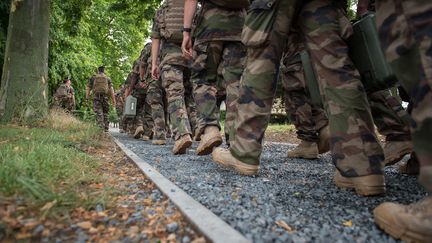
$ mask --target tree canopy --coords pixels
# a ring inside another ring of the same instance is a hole
[[[116,88],[123,82],[131,68],[133,61],[137,59],[146,39],[149,35],[149,31],[154,13],[160,3],[160,0],[70,0],[66,1],[58,0],[52,0],[50,14],[49,69],[49,90],[51,95],[66,76],[71,78],[75,90],[78,108],[86,108],[84,101],[85,86],[89,77],[94,74],[98,66],[105,65],[107,74],[111,77]],[[11,1],[0,1],[0,77],[3,65],[4,53],[10,7]]]

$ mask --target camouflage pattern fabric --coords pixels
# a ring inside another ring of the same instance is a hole
[[[124,93],[124,89],[122,89],[115,93],[116,101],[116,111],[118,119],[119,127],[119,129],[121,129],[125,130],[123,113],[124,105],[124,98],[123,100]]]
[[[242,10],[236,11],[221,8],[214,4],[209,1],[202,1],[202,6],[196,17],[196,27],[194,31],[195,44],[199,44],[210,41],[241,41],[241,34],[245,15]]]
[[[165,139],[166,133],[166,126],[164,108],[162,86],[161,80],[155,80],[151,79],[147,81],[149,84],[147,92],[147,102],[151,108],[151,114],[154,125],[154,134],[153,139]]]
[[[102,94],[98,95],[94,95],[93,100],[93,109],[96,115],[97,124],[103,129],[108,132],[109,126],[109,115],[108,117],[109,111],[109,107],[108,98],[105,94]]]
[[[378,129],[379,133],[385,136],[387,141],[411,141],[411,137],[410,133],[408,119],[409,121],[409,116],[406,110],[402,106],[398,99],[390,94],[389,90],[384,90],[368,94],[368,97],[374,122]]]
[[[219,7],[209,1],[204,1],[201,9],[197,16],[195,34],[195,40],[193,51],[192,79],[195,100],[198,104],[197,109],[199,120],[198,134],[202,134],[206,126],[218,126],[220,129],[219,120],[219,111],[221,102],[221,98],[225,98],[226,109],[225,128],[225,133],[228,134],[233,124],[237,111],[236,107],[238,95],[239,83],[244,67],[244,59],[246,54],[244,45],[240,42],[242,27],[245,15],[243,10],[231,10]]]
[[[299,23],[309,49],[316,74],[317,73],[320,91],[324,96],[324,106],[329,119],[331,139],[330,145],[333,156],[333,162],[344,177],[356,177],[383,173],[381,164],[384,158],[382,149],[374,131],[374,126],[368,101],[358,72],[348,55],[348,47],[345,41],[352,35],[352,26],[345,14],[345,10],[339,7],[331,0],[314,0],[305,4],[300,12]]]
[[[251,5],[245,20],[245,24],[242,35],[242,42],[248,47],[245,67],[240,84],[239,96],[237,106],[238,112],[234,122],[234,127],[230,135],[230,151],[233,156],[245,163],[255,165],[259,164],[259,160],[262,150],[262,143],[265,131],[269,122],[277,80],[277,73],[286,41],[286,36],[294,15],[295,5],[297,1],[254,1]]]
[[[53,104],[58,107],[64,109],[65,111],[72,112],[75,108],[75,103],[73,99],[73,96],[75,92],[73,88],[74,87],[69,86],[65,84],[61,84],[54,95],[54,100]],[[62,89],[66,92],[66,96],[59,94],[63,92],[59,92],[60,89]]]
[[[231,127],[234,119],[237,112],[236,105],[238,94],[239,83],[242,73],[245,54],[244,46],[240,42],[220,41],[213,41],[200,44],[194,46],[194,63],[192,67],[192,80],[194,87],[194,96],[196,101],[199,105],[197,108],[201,123],[199,134],[207,126],[218,126],[220,129],[219,118],[218,93],[222,92],[221,89],[225,87],[226,101],[226,106],[227,110],[225,127],[229,130]],[[221,69],[221,78],[218,74],[218,69]]]
[[[425,186],[428,191],[432,191],[432,184],[430,178],[425,178],[421,176],[422,172],[422,168],[432,166],[432,91],[432,8],[432,2],[420,0],[382,0],[377,2],[377,22],[379,34],[382,46],[387,59],[390,63],[398,78],[410,96],[412,101],[411,126],[412,138],[415,151],[419,159],[421,167],[420,176],[420,182]]]
[[[185,79],[184,74],[189,71],[189,63],[183,56],[180,45],[179,43],[172,43],[166,40],[161,34],[161,29],[160,22],[156,21],[160,19],[161,9],[159,9],[156,14],[153,24],[151,37],[154,39],[161,39],[160,58],[161,63],[159,65],[162,84],[167,96],[168,102],[168,111],[170,118],[170,122],[173,127],[174,138],[177,140],[182,136],[188,134],[192,135],[189,119],[185,102],[185,83],[190,81],[189,79]]]
[[[312,104],[310,96],[306,88],[306,85],[303,66],[300,59],[299,53],[305,50],[304,44],[300,34],[298,31],[291,30],[288,38],[286,51],[282,59],[281,68],[280,72],[282,85],[284,91],[285,105],[286,112],[296,128],[297,138],[309,142],[319,142],[319,131],[328,124],[328,120],[323,109]]]

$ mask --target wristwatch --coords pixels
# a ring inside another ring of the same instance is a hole
[[[190,33],[192,29],[190,28],[185,28],[184,26],[183,31],[183,32],[187,32]]]

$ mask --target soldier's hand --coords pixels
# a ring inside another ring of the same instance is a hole
[[[151,74],[152,72],[152,77],[154,80],[158,80],[159,78],[159,67],[157,65],[153,65],[152,67]]]
[[[193,53],[192,45],[192,41],[190,35],[191,34],[187,32],[183,32],[183,40],[181,48],[182,50],[183,56],[187,59],[192,59],[192,51]]]

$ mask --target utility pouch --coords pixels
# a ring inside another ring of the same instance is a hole
[[[244,27],[242,33],[242,41],[245,46],[250,47],[257,47],[265,43],[268,39],[271,34],[272,29],[276,16],[276,11],[277,9],[276,4],[278,4],[278,0],[255,0],[251,4],[246,17]]]
[[[136,116],[137,98],[133,97],[134,96],[129,95],[126,99],[124,106],[124,108],[123,113],[125,117],[134,117]]]
[[[350,56],[353,62],[360,73],[363,84],[367,93],[387,89],[393,86],[397,81],[397,80],[391,67],[385,57],[381,47],[377,29],[376,27],[375,14],[372,13],[367,15],[352,25],[354,32],[352,36],[348,41],[350,49]]]
[[[314,71],[309,53],[309,52],[305,50],[305,51],[301,52],[300,55],[301,61],[303,66],[306,83],[307,91],[308,89],[311,98],[312,104],[316,105],[318,107],[323,107],[323,104],[321,96],[317,78]]]

